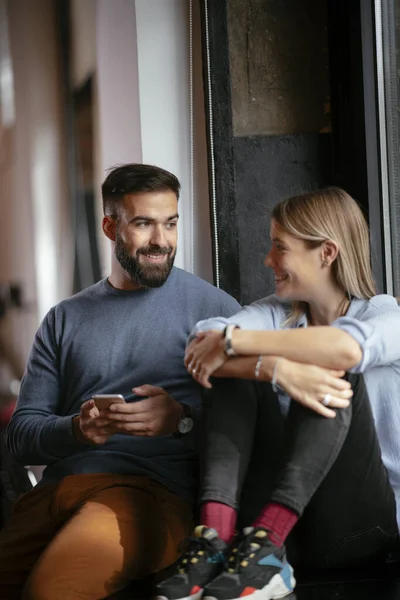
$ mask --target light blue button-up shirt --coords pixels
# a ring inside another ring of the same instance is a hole
[[[394,298],[388,295],[377,295],[369,300],[353,298],[346,315],[335,320],[332,325],[348,333],[358,342],[362,350],[362,359],[349,371],[363,374],[370,399],[371,407],[382,454],[382,459],[388,471],[390,481],[396,497],[398,523],[400,529],[400,308]],[[290,304],[272,295],[245,307],[228,319],[220,317],[199,321],[191,334],[210,329],[223,329],[228,323],[234,323],[243,329],[254,330],[277,330],[307,326],[307,320],[304,314],[295,324],[285,325],[290,309]],[[290,400],[283,392],[279,397],[283,412],[287,412]]]

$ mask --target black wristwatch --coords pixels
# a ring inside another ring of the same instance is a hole
[[[187,404],[181,403],[183,410],[183,415],[179,419],[177,425],[177,431],[172,434],[176,437],[181,437],[189,433],[193,428],[194,423],[193,419],[193,415],[191,409]]]

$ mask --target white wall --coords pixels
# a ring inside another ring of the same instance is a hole
[[[143,161],[158,164],[175,172],[182,181],[180,248],[177,264],[190,270],[193,263],[195,273],[212,281],[208,190],[198,0],[194,0],[194,87],[193,91],[194,109],[194,256],[192,261],[190,196],[191,192],[189,94],[189,2],[183,0],[72,0],[72,24],[74,31],[72,78],[77,87],[95,71],[95,152],[97,187],[98,193],[107,168],[117,163]],[[18,356],[24,364],[39,320],[51,305],[71,294],[73,253],[66,180],[66,162],[64,153],[63,114],[54,4],[53,0],[9,0],[8,4],[10,41],[14,72],[16,120],[0,131],[0,200],[4,227],[0,239],[0,282],[14,281],[21,284],[29,307],[23,312],[13,312],[1,326],[9,340],[14,339]],[[98,227],[104,276],[109,272],[109,246],[100,230],[101,202],[98,196]],[[0,13],[0,26],[4,26],[4,14]],[[0,55],[4,45],[3,34]]]
[[[204,113],[199,9],[198,0],[194,1],[194,26],[193,51],[194,67],[193,114],[194,136],[193,144],[195,172],[191,172],[190,104],[189,87],[189,1],[181,0],[96,0],[96,64],[98,121],[96,139],[97,190],[106,174],[106,169],[116,164],[126,162],[143,162],[158,165],[171,171],[179,177],[182,187],[180,206],[179,244],[176,264],[211,281],[212,274],[207,165]],[[98,229],[104,276],[109,272],[109,245]],[[193,179],[193,238],[194,253],[192,257],[192,175]],[[99,224],[101,217],[101,200],[99,194],[97,202]],[[86,28],[85,38],[90,37],[90,30]],[[83,32],[80,26],[75,32]],[[77,64],[74,72],[80,72]]]
[[[23,0],[12,0],[9,4],[10,35],[14,72],[16,107],[14,171],[14,189],[13,200],[16,205],[15,224],[24,223],[24,236],[13,236],[10,241],[16,250],[21,245],[20,251],[15,253],[21,263],[12,265],[12,269],[15,274],[19,272],[27,288],[32,288],[35,279],[37,310],[37,316],[41,319],[50,307],[72,292],[72,258],[69,208],[67,203],[62,101],[54,7],[52,0],[37,0],[28,3]]]
[[[71,0],[70,4],[71,10],[71,30],[73,34],[71,42],[71,79],[73,87],[78,87],[83,84],[96,71],[96,16],[97,0]]]
[[[14,87],[12,77],[12,68],[8,34],[8,20],[5,0],[0,0],[0,167],[0,204],[3,227],[0,237],[0,285],[22,282],[30,298],[35,298],[35,280],[33,270],[32,250],[33,238],[30,228],[30,210],[20,213],[22,204],[15,201],[15,118]],[[19,378],[23,372],[26,353],[30,344],[29,331],[32,331],[36,324],[34,311],[23,314],[10,310],[0,321],[0,393],[3,397],[10,392],[10,382],[15,378]],[[27,259],[23,262],[21,254],[27,253]]]
[[[0,387],[5,390],[12,375],[20,377],[38,324],[48,308],[72,292],[72,261],[69,209],[65,192],[66,187],[61,84],[59,77],[58,52],[55,23],[54,4],[52,0],[36,0],[32,3],[21,0],[1,1],[1,65],[2,127],[0,131],[0,198],[3,228],[0,238],[0,283],[12,283],[20,285],[25,305],[23,310],[10,310],[0,324],[2,352],[10,355],[15,366],[14,373],[0,373]],[[4,60],[8,60],[12,59],[15,106],[14,116],[4,103]],[[5,43],[7,30],[9,35],[9,46]]]
[[[106,175],[106,169],[120,163],[142,162],[141,127],[138,82],[135,5],[132,0],[97,0],[96,31],[96,45],[97,65],[96,69],[97,87],[97,115],[98,121],[95,130],[96,141],[95,158],[97,174],[97,188],[100,193],[100,186]],[[109,273],[109,243],[100,231],[101,207],[101,198],[99,193],[97,199],[99,226],[99,242],[104,276]]]
[[[158,164],[176,173],[182,182],[180,242],[177,264],[189,270],[194,266],[194,273],[212,280],[209,223],[207,169],[201,72],[202,68],[197,6],[195,1],[194,72],[194,173],[190,171],[189,71],[189,3],[185,0],[84,0],[72,0],[72,21],[75,36],[72,48],[73,80],[78,87],[95,69],[95,111],[97,115],[95,126],[95,155],[98,193],[107,169],[116,163],[142,161]],[[13,0],[9,3],[10,39],[14,68],[16,115],[15,125],[0,142],[0,175],[8,227],[2,238],[3,247],[0,280],[12,279],[21,282],[32,309],[34,328],[49,307],[70,294],[72,289],[72,251],[70,229],[70,210],[66,193],[66,163],[64,151],[63,116],[56,23],[53,0]],[[99,235],[104,276],[109,272],[109,247],[100,230],[101,204],[99,195],[97,206]],[[191,256],[191,175],[194,179],[194,257]],[[31,340],[33,326],[24,327],[24,335]],[[1,156],[6,156],[6,163],[1,163]]]
[[[197,84],[194,91],[196,113],[194,137],[191,141],[190,114],[190,82],[189,75],[190,65],[189,42],[189,0],[136,0],[136,11],[140,109],[143,162],[156,164],[173,172],[181,180],[182,190],[180,204],[179,243],[176,264],[207,279],[212,279],[209,222],[204,115],[201,78],[200,41],[198,30],[199,15],[197,10],[198,2],[195,2],[196,32],[194,51],[196,62],[195,80]],[[192,173],[190,157],[192,148],[195,153],[194,160],[197,169]],[[192,218],[194,218],[194,243],[192,249]]]
[[[191,216],[190,173],[189,87],[189,51],[188,2],[184,0],[136,0],[137,37],[139,74],[139,88],[141,115],[143,162],[158,165],[174,173],[179,178],[182,188],[180,204],[179,241],[176,264],[191,271],[190,235],[183,235],[190,231]]]

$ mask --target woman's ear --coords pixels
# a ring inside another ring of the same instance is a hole
[[[115,218],[109,215],[107,215],[103,217],[102,224],[102,229],[107,238],[113,242],[115,242],[116,234],[116,222]]]
[[[322,249],[321,262],[323,266],[331,266],[336,259],[338,255],[339,251],[339,246],[334,240],[328,240],[323,243]]]

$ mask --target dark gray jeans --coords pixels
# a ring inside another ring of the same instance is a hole
[[[385,558],[394,548],[398,541],[395,498],[383,463],[367,393],[362,376],[348,374],[354,393],[350,408],[337,410],[336,419],[327,419],[293,401],[286,419],[281,414],[278,399],[269,384],[257,384],[242,380],[213,380],[213,388],[204,396],[204,426],[201,468],[202,482],[200,500],[219,501],[239,509],[239,526],[246,526],[252,523],[267,502],[277,502],[289,507],[301,516],[288,541],[288,555],[293,562],[307,566],[332,567],[351,566]]]

